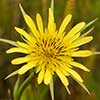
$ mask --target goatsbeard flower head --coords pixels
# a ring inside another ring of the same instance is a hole
[[[21,53],[22,53],[26,56],[22,57],[16,58],[11,61],[11,63],[15,65],[24,64],[22,67],[17,70],[17,74],[21,75],[25,73],[31,69],[34,69],[35,73],[39,76],[37,78],[38,84],[41,84],[43,81],[46,85],[50,84],[51,80],[52,80],[54,75],[56,74],[60,79],[62,83],[68,91],[69,80],[68,82],[68,77],[71,76],[77,82],[88,92],[88,91],[84,85],[83,83],[83,79],[81,77],[74,69],[74,67],[78,68],[85,71],[89,72],[90,70],[80,63],[75,61],[74,58],[75,57],[87,57],[93,54],[94,53],[90,50],[80,50],[80,48],[79,47],[92,41],[93,37],[91,36],[87,36],[87,33],[81,34],[81,32],[84,28],[86,25],[86,23],[85,22],[81,22],[77,24],[67,33],[66,34],[65,29],[71,20],[72,16],[73,15],[69,14],[63,20],[59,29],[56,29],[56,25],[53,12],[51,8],[49,8],[48,15],[48,23],[46,28],[45,26],[44,28],[42,19],[39,13],[36,14],[36,26],[35,24],[31,17],[26,14],[21,6],[20,7],[26,23],[28,26],[30,30],[30,32],[27,32],[21,28],[15,27],[15,29],[22,37],[23,42],[19,41],[16,42],[16,46],[7,50],[7,53],[16,53],[14,52]]]

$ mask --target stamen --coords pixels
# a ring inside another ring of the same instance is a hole
[[[65,48],[66,50],[66,48],[63,43],[61,39],[57,37],[44,37],[38,41],[37,42],[35,47],[33,51],[38,57],[40,55],[41,57],[42,55],[41,60],[43,56],[43,60],[45,57],[46,61],[46,64],[49,64],[49,62],[52,62],[53,65],[56,66],[58,62],[63,61],[57,57],[62,56],[67,56],[65,55],[66,51]],[[54,61],[55,59],[56,61],[57,62]]]

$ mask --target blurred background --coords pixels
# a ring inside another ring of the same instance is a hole
[[[17,39],[21,39],[19,35],[14,29],[15,26],[17,26],[25,29],[26,25],[20,11],[18,4],[21,3],[24,9],[28,15],[30,15],[35,21],[35,15],[38,11],[41,14],[45,25],[46,25],[47,21],[48,9],[50,6],[50,0],[0,0],[0,38],[3,38],[12,40],[16,41]],[[94,26],[95,26],[95,29],[89,34],[94,36],[94,40],[89,44],[81,47],[84,49],[90,49],[98,51],[100,51],[100,4],[100,0],[55,0],[55,20],[57,24],[58,29],[64,17],[65,16],[69,13],[73,14],[73,18],[69,26],[66,30],[67,32],[72,26],[81,21],[85,21],[87,23],[91,21],[96,18],[99,18],[90,28]],[[86,66],[91,69],[90,73],[79,70],[77,70],[80,74],[84,80],[84,83],[89,90],[91,94],[89,96],[73,79],[69,78],[70,82],[70,86],[69,87],[72,94],[70,95],[69,96],[64,87],[61,83],[59,79],[57,79],[54,83],[55,89],[54,87],[55,96],[55,100],[100,100],[100,63],[99,65],[100,59],[100,55],[95,55],[87,58],[77,59],[77,60],[82,63]],[[14,76],[6,80],[4,80],[5,77],[12,72],[16,70],[20,66],[14,66],[9,62],[15,57],[20,55],[18,54],[11,54],[9,55],[5,53],[6,50],[11,47],[11,45],[4,43],[0,42],[0,100],[13,100],[13,91],[14,85],[17,79],[17,76]],[[43,85],[38,86],[36,82],[36,78],[34,78],[31,83],[25,90],[22,96],[21,100],[51,100],[49,89],[49,87],[42,84]],[[23,79],[27,76],[22,76],[22,80]]]

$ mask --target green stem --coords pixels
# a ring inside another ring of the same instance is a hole
[[[18,78],[15,84],[13,92],[13,96],[14,100],[16,100],[18,94],[18,90],[20,85],[20,76],[18,76]]]
[[[22,94],[25,88],[28,86],[32,79],[34,74],[34,72],[32,72],[29,76],[22,84],[19,88],[18,94],[16,99],[14,100],[20,100]]]

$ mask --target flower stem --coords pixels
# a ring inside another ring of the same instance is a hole
[[[20,100],[22,94],[25,88],[28,86],[32,79],[34,74],[34,72],[32,72],[29,76],[22,84],[19,88],[17,96],[15,100]]]
[[[18,95],[18,91],[20,84],[20,76],[18,76],[18,78],[15,84],[13,92],[13,96],[14,100],[16,100],[16,99]]]

